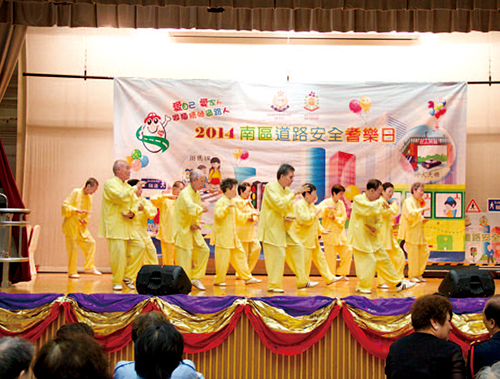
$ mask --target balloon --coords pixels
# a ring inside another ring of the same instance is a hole
[[[141,151],[137,149],[136,149],[132,151],[131,157],[134,159],[140,159],[142,155]]]
[[[131,156],[127,156],[125,159],[130,166],[132,162],[132,160],[133,160]]]
[[[133,159],[131,165],[130,165],[132,170],[135,171],[139,171],[141,169],[142,165],[140,160],[138,159]]]
[[[368,112],[372,104],[372,102],[371,98],[367,96],[362,96],[360,100],[360,104],[362,108],[365,112]]]
[[[351,100],[350,104],[349,102],[349,107],[352,112],[356,114],[361,112],[362,109],[358,100]]]
[[[143,168],[147,166],[149,163],[149,158],[145,155],[141,157],[140,161]]]
[[[239,148],[237,148],[233,150],[233,154],[235,158],[235,159],[239,159],[242,153],[242,150]]]
[[[240,159],[241,157],[241,160],[245,160],[248,159],[249,155],[249,152],[247,151],[242,151],[241,155]]]
[[[353,201],[353,199],[355,196],[360,194],[360,192],[359,188],[355,185],[350,185],[346,187],[345,194],[344,193],[345,198],[351,201]]]
[[[435,115],[435,110],[431,108],[429,112],[430,115],[433,116]]]

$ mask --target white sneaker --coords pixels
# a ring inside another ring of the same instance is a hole
[[[386,284],[383,284],[376,286],[381,289],[387,289],[390,287]]]
[[[418,278],[420,282],[426,282],[426,280],[422,277],[424,276],[419,276]]]
[[[414,277],[409,280],[411,283],[420,283],[420,280],[418,278]]]
[[[77,274],[74,274],[67,276],[72,279],[77,279],[81,277]]]
[[[300,289],[311,288],[316,286],[320,283],[318,282],[309,281],[309,282],[305,283],[307,284],[301,287],[298,287],[298,289]]]
[[[102,275],[102,273],[96,269],[95,268],[91,270],[85,270],[85,273],[88,274],[98,275]]]
[[[113,285],[112,289],[114,290],[112,291],[122,291],[122,285],[118,284],[119,285]]]
[[[132,290],[135,290],[135,288],[133,280],[132,280],[125,278],[124,277],[123,281],[128,288]]]
[[[262,281],[262,280],[254,278],[254,277],[251,278],[245,281],[246,286],[247,285],[261,283]]]
[[[356,292],[358,292],[364,294],[371,294],[371,290],[368,290],[356,288]]]
[[[342,276],[342,279],[346,281],[349,281],[349,278],[346,276]]]
[[[198,289],[198,290],[205,291],[206,289],[204,285],[203,285],[199,279],[195,279],[191,280],[192,285]]]
[[[333,280],[328,283],[325,284],[328,286],[342,279],[342,276],[334,276]]]
[[[286,292],[284,290],[279,288],[274,288],[276,289],[270,289],[266,290],[269,292],[276,293],[282,293]]]
[[[214,287],[215,286],[225,287],[226,285],[226,283],[224,282],[220,283],[214,283]]]
[[[398,293],[399,292],[413,287],[417,284],[416,283],[405,280],[403,280],[400,285],[396,287]]]

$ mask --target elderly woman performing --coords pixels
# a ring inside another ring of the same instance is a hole
[[[388,379],[407,379],[411,378],[426,379],[465,379],[465,363],[461,349],[457,344],[448,340],[451,329],[452,305],[448,299],[438,293],[433,295],[427,295],[417,298],[411,308],[411,321],[415,332],[392,343],[386,362],[385,372]]]

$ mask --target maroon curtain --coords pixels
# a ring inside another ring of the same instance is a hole
[[[6,156],[4,148],[0,138],[0,184],[3,189],[4,194],[7,196],[9,208],[25,208],[15,181],[13,174]],[[21,263],[10,263],[9,278],[12,283],[31,280],[31,276],[29,262],[25,262]],[[19,228],[17,227],[12,229],[13,231],[13,241],[17,246],[19,242],[19,229],[22,229],[22,247],[21,256],[28,257],[28,244],[26,228]],[[19,215],[13,219],[19,220]],[[0,270],[2,269],[2,265],[0,263]]]

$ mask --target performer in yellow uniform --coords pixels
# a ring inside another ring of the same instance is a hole
[[[246,284],[260,283],[262,281],[252,277],[251,273],[248,266],[246,255],[236,232],[236,223],[243,224],[257,212],[243,213],[239,211],[232,199],[236,197],[237,187],[238,183],[236,179],[229,178],[223,180],[220,186],[221,190],[224,194],[215,204],[214,215],[214,222],[212,230],[211,244],[215,246],[215,263],[216,269],[215,286],[226,286],[225,279],[230,262],[233,267],[240,278],[244,280]]]
[[[399,209],[396,199],[391,200],[394,193],[394,187],[392,183],[388,182],[383,183],[383,190],[382,195],[379,201],[382,203],[381,214],[382,218],[381,233],[380,233],[383,245],[388,254],[391,261],[397,273],[401,280],[404,279],[404,267],[406,263],[404,253],[401,249],[394,235],[394,217],[399,213]],[[378,276],[378,286],[381,288],[389,288],[381,276]]]
[[[111,265],[113,290],[119,291],[122,290],[122,281],[126,284],[128,288],[134,289],[134,281],[142,264],[142,258],[141,253],[144,249],[144,245],[134,225],[133,219],[137,210],[133,208],[134,204],[134,195],[138,188],[142,188],[145,182],[139,181],[137,185],[132,187],[126,182],[130,176],[130,166],[125,160],[118,160],[114,162],[113,169],[115,176],[104,184],[100,223],[99,228],[99,236],[107,239]]]
[[[406,245],[408,258],[408,276],[412,282],[424,282],[423,274],[425,270],[430,253],[424,232],[424,224],[428,221],[423,216],[424,212],[430,209],[425,207],[425,201],[423,200],[424,190],[424,184],[416,182],[412,184],[411,189],[412,196],[406,199],[403,203],[398,238],[406,241]]]
[[[142,263],[146,265],[158,265],[158,261],[156,249],[152,240],[148,233],[147,229],[148,219],[153,219],[159,210],[147,199],[142,197],[143,188],[139,188],[136,193],[134,199],[135,203],[134,208],[137,208],[137,212],[134,218],[135,224],[139,235],[145,246],[145,249],[142,253]],[[137,179],[130,179],[127,183],[131,186],[135,186],[140,181]]]
[[[237,235],[240,240],[246,255],[250,272],[252,272],[258,261],[261,250],[261,246],[256,236],[255,224],[258,220],[258,216],[257,212],[251,203],[250,195],[251,193],[251,185],[247,182],[243,182],[238,187],[239,196],[233,200],[239,210],[244,213],[253,213],[253,216],[245,221],[243,225],[237,224],[236,227]]]
[[[258,238],[263,244],[266,268],[268,275],[268,292],[284,293],[282,281],[285,261],[296,275],[296,281],[298,289],[317,286],[319,282],[309,282],[305,271],[304,254],[303,247],[297,237],[290,229],[293,219],[293,200],[297,194],[305,192],[309,188],[305,186],[293,192],[288,188],[293,182],[295,169],[290,164],[282,164],[278,170],[276,182],[269,183],[265,187],[257,232]]]
[[[316,208],[314,204],[317,200],[317,189],[315,185],[311,183],[303,184],[310,189],[302,194],[303,198],[294,204],[294,215],[295,219],[292,224],[292,229],[299,239],[304,248],[305,258],[305,265],[306,275],[310,276],[311,263],[314,262],[326,284],[329,285],[342,278],[335,276],[331,272],[326,261],[324,253],[321,249],[318,237],[329,233],[329,231],[323,229],[319,222],[318,214],[321,210]]]
[[[320,217],[322,221],[323,228],[330,231],[330,233],[322,235],[326,260],[332,274],[340,276],[340,279],[348,280],[347,276],[350,272],[352,259],[352,248],[347,244],[347,240],[345,230],[345,223],[347,219],[347,214],[344,202],[342,200],[346,189],[340,184],[335,184],[331,190],[331,197],[322,201],[318,206],[321,210]],[[337,253],[341,260],[337,269]]]
[[[162,263],[165,265],[174,265],[175,247],[172,232],[172,221],[174,208],[176,200],[180,192],[185,186],[182,181],[177,181],[172,185],[172,194],[162,194],[155,196],[151,199],[152,204],[158,208],[160,212],[159,230],[157,237],[161,241],[162,259]]]
[[[62,226],[62,230],[66,237],[66,243],[68,255],[68,273],[69,277],[75,279],[79,278],[77,271],[78,245],[81,248],[85,258],[84,269],[86,273],[91,273],[97,275],[102,275],[95,267],[95,241],[87,228],[92,208],[92,195],[98,190],[98,181],[94,178],[89,178],[86,182],[84,188],[80,188],[74,189],[68,198],[63,202],[62,209],[62,215],[64,218]]]
[[[405,289],[413,287],[415,284],[401,279],[397,274],[387,253],[384,248],[380,238],[381,218],[381,203],[377,201],[380,197],[383,189],[381,181],[372,178],[367,184],[365,193],[358,195],[354,197],[353,205],[347,239],[353,250],[356,272],[359,281],[356,288],[356,291],[367,294],[371,293],[375,271],[381,276],[390,287],[396,287],[398,292]]]
[[[172,233],[175,245],[175,257],[176,263],[182,267],[190,279],[193,286],[200,290],[206,290],[201,280],[205,275],[207,265],[209,257],[209,249],[201,233],[201,219],[202,213],[206,212],[207,208],[202,205],[200,195],[198,192],[204,185],[205,178],[202,171],[195,169],[190,172],[190,184],[181,191],[175,204],[172,222]]]

